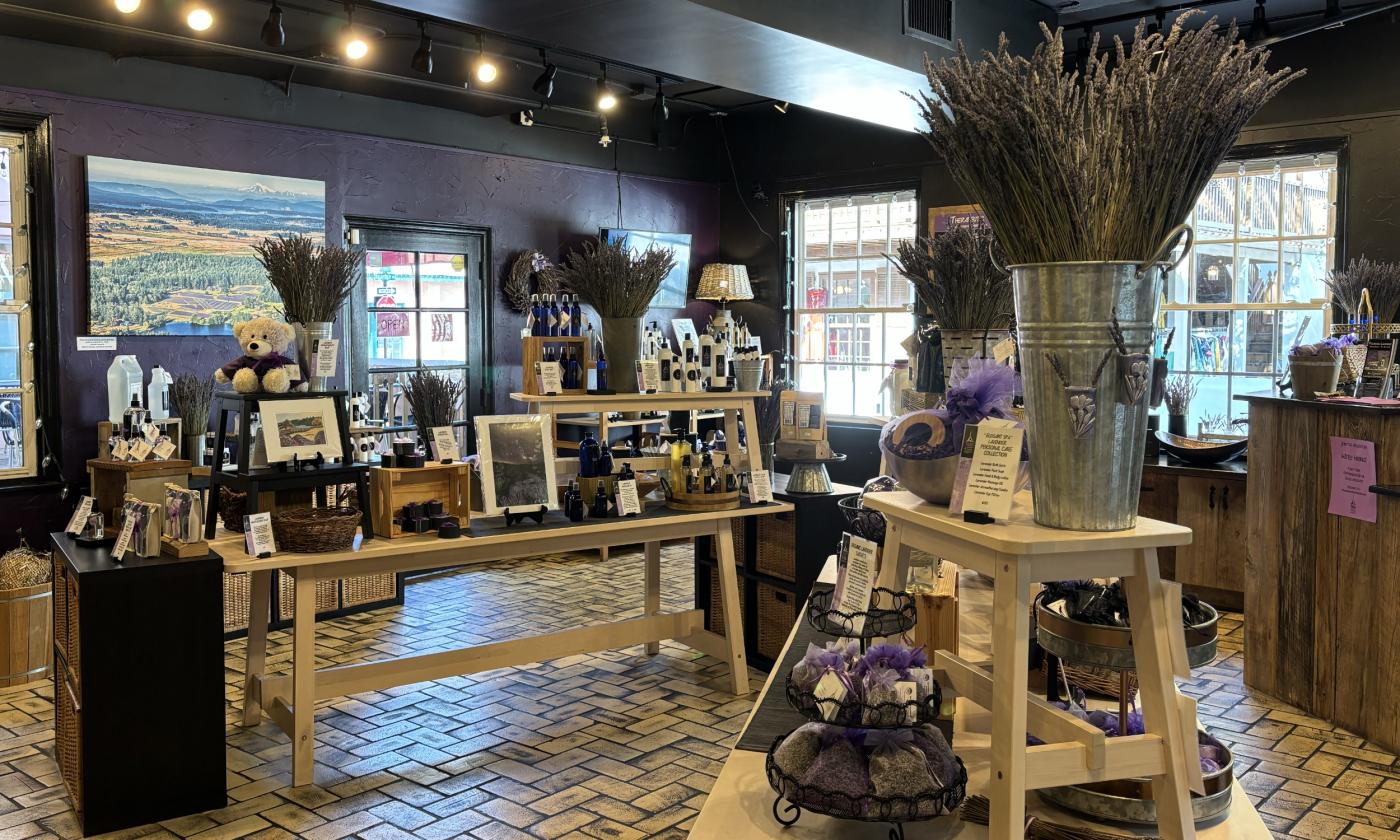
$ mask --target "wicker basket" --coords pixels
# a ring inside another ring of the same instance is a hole
[[[941,337],[943,352],[944,378],[945,384],[951,381],[953,362],[960,358],[992,358],[992,348],[1002,341],[1010,337],[1010,329],[1002,328],[983,329],[941,330]]]
[[[745,566],[746,527],[747,520],[743,518],[736,518],[731,521],[731,529],[735,555],[735,566],[741,569]],[[718,561],[718,545],[717,540],[711,539],[709,543],[709,560]]]
[[[61,777],[67,787],[74,810],[81,811],[83,807],[82,773],[80,743],[82,722],[81,711],[71,686],[66,679],[58,679],[55,684],[55,723],[54,728],[55,742],[54,749]]]
[[[362,517],[357,508],[340,506],[323,508],[295,508],[276,511],[272,516],[272,527],[277,548],[281,551],[301,553],[311,553],[347,550],[351,548]]]
[[[795,581],[795,515],[791,513],[781,513],[757,518],[757,546],[756,569],[764,574],[787,581]]]
[[[224,528],[232,532],[243,533],[244,529],[243,521],[246,511],[247,494],[221,485],[219,489],[219,512]]]
[[[340,607],[338,581],[334,579],[322,579],[315,582],[315,613],[320,614],[336,610]],[[291,620],[295,614],[295,578],[283,572],[278,572],[278,620]]]
[[[350,607],[394,599],[397,594],[396,574],[391,573],[344,578],[342,582],[342,603],[344,607]]]
[[[1070,684],[1079,686],[1088,694],[1116,699],[1120,699],[1120,671],[1101,667],[1067,663],[1061,660],[1060,666],[1065,678]],[[1136,695],[1139,685],[1136,671],[1126,671],[1129,700]],[[1042,676],[1048,678],[1048,664],[1042,661]]]
[[[225,573],[223,575],[223,623],[225,633],[244,630],[249,626],[250,590],[250,573]]]
[[[718,568],[709,568],[710,597],[708,613],[706,619],[707,629],[720,635],[725,635],[725,627],[722,609],[723,603],[721,582]]]
[[[759,582],[757,586],[756,623],[757,629],[756,650],[762,656],[775,661],[779,659],[791,633],[797,616],[796,598],[795,594]]]

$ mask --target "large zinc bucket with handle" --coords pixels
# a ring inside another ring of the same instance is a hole
[[[1133,378],[1143,361],[1150,372],[1150,354],[1165,274],[1174,266],[1161,261],[1183,234],[1187,237],[1182,253],[1190,252],[1191,231],[1185,225],[1173,230],[1148,262],[1071,262],[1011,266],[1027,418],[1028,445],[1031,458],[1035,522],[1049,527],[1094,531],[1122,530],[1134,527],[1138,505],[1149,397],[1142,393],[1142,380]],[[1122,354],[1112,331],[1115,316],[1127,354]]]

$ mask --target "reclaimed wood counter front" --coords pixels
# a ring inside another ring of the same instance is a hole
[[[1250,409],[1248,540],[1245,621],[1245,683],[1372,740],[1390,751],[1400,750],[1400,706],[1393,691],[1400,682],[1400,630],[1396,618],[1396,593],[1400,590],[1400,499],[1377,493],[1375,523],[1327,513],[1332,484],[1330,439],[1337,436],[1374,442],[1377,484],[1400,485],[1400,409],[1246,396]]]

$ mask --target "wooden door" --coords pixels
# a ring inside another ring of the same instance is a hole
[[[1192,476],[1179,478],[1177,486],[1177,523],[1192,528],[1192,543],[1176,549],[1175,580],[1187,586],[1218,608],[1237,610],[1242,609],[1246,559],[1245,481],[1237,479],[1217,479]]]

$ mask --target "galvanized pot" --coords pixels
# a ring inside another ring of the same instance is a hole
[[[1183,254],[1190,250],[1191,230],[1183,225],[1173,230],[1148,262],[1070,262],[1011,266],[1027,416],[1028,446],[1034,466],[1032,473],[1035,522],[1049,527],[1093,531],[1124,530],[1135,525],[1146,433],[1147,401],[1140,399],[1129,405],[1112,357],[1119,353],[1108,328],[1116,314],[1129,354],[1150,352],[1165,274],[1173,266],[1161,261],[1182,234],[1187,236]]]
[[[309,383],[309,390],[316,392],[330,390],[330,377],[315,377],[315,353],[316,341],[333,338],[333,322],[292,323],[295,339],[297,362],[300,368],[303,381]]]
[[[640,356],[642,333],[642,319],[638,317],[605,317],[600,318],[603,348],[607,361],[608,387],[619,393],[636,393],[638,389],[634,364]]]

